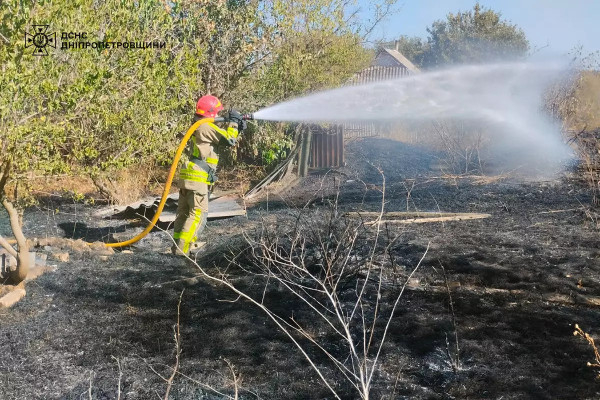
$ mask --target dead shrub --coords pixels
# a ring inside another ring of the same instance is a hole
[[[577,154],[580,161],[579,168],[579,174],[592,190],[593,204],[597,206],[600,205],[600,128],[595,131],[589,132],[584,131],[576,132],[569,132],[570,140]]]
[[[482,152],[487,141],[484,135],[484,125],[475,121],[453,120],[438,120],[431,123],[433,133],[431,143],[435,148],[443,152],[444,157],[441,161],[446,167],[448,173],[459,174],[484,173],[484,163],[482,157]]]
[[[485,151],[490,142],[489,137],[486,133],[489,129],[483,121],[458,119],[440,119],[432,121],[407,121],[399,122],[389,126],[384,135],[393,139],[408,143],[424,145],[441,153],[440,162],[441,169],[446,173],[457,175],[464,174],[483,173],[485,165],[484,158]]]
[[[600,352],[598,349],[592,336],[581,329],[578,324],[575,324],[575,331],[573,332],[574,336],[580,336],[583,340],[587,341],[587,342],[592,349],[594,353],[594,357],[595,361],[593,362],[587,362],[587,365],[598,370],[597,378],[600,379]]]
[[[264,222],[255,232],[246,234],[242,249],[237,242],[225,263],[223,259],[212,261],[219,271],[211,272],[205,268],[207,258],[194,263],[206,279],[227,286],[240,298],[247,300],[264,312],[291,341],[304,357],[335,398],[341,399],[342,395],[337,390],[340,375],[348,383],[359,398],[368,399],[378,370],[381,353],[389,328],[407,284],[424,259],[428,247],[418,262],[411,266],[399,266],[390,249],[398,238],[385,229],[382,218],[385,201],[385,181],[383,179],[381,210],[376,222],[367,226],[363,221],[346,218],[339,213],[336,198],[326,210],[303,209],[284,221]],[[299,308],[293,312],[280,304],[282,297],[296,300]],[[252,281],[253,290],[241,283],[239,275]],[[278,292],[276,304],[270,297]],[[392,273],[405,279],[392,279]],[[402,267],[405,273],[397,274]]]
[[[575,69],[565,75],[548,88],[545,94],[545,107],[547,111],[553,118],[562,122],[564,131],[593,131],[600,128],[600,100],[597,95],[600,90],[600,71],[584,70]]]
[[[548,88],[545,94],[544,106],[547,112],[555,119],[561,122],[564,134],[576,153],[580,161],[579,174],[587,183],[592,190],[594,206],[600,205],[600,101],[598,94],[600,87],[600,64],[599,53],[594,53],[584,56],[581,48],[574,50],[572,70]]]
[[[161,168],[144,168],[137,167],[124,169],[108,174],[108,173],[92,177],[94,184],[99,192],[108,200],[112,203],[121,205],[133,202],[144,196],[156,194],[156,188],[160,187],[162,182],[165,178],[166,174],[165,170]]]

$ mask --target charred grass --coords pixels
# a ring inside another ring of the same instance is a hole
[[[596,371],[585,364],[594,358],[587,344],[573,336],[574,323],[593,335],[600,331],[599,307],[586,301],[600,296],[600,238],[590,190],[567,176],[552,182],[521,183],[509,180],[482,185],[467,180],[443,180],[431,166],[436,156],[416,147],[383,140],[350,145],[351,168],[307,178],[304,185],[252,208],[248,217],[211,222],[208,229],[209,245],[196,262],[211,274],[227,278],[288,321],[298,321],[333,354],[343,360],[347,349],[307,304],[262,274],[255,247],[261,237],[280,238],[276,248],[282,254],[290,254],[293,243],[286,239],[297,228],[300,218],[323,228],[337,209],[333,241],[345,225],[344,212],[358,210],[379,211],[382,199],[381,175],[374,167],[357,161],[378,158],[387,182],[385,210],[408,210],[491,213],[492,217],[485,220],[385,226],[375,252],[376,267],[385,272],[380,296],[381,316],[390,311],[390,305],[429,245],[428,253],[402,296],[388,332],[373,381],[371,399],[418,398],[591,399],[600,397]],[[234,366],[240,398],[305,399],[333,397],[306,360],[262,310],[223,287],[201,278],[196,267],[155,249],[169,246],[167,235],[158,231],[131,253],[119,252],[105,260],[92,253],[75,253],[53,273],[46,274],[27,286],[28,296],[11,310],[0,310],[1,399],[82,399],[116,399],[121,371],[121,399],[162,398],[175,361],[173,333],[180,293],[184,290],[180,315],[181,349],[180,368],[171,391],[171,399],[222,398],[235,395],[234,381],[226,360]],[[57,224],[78,221],[91,229],[107,229],[124,223],[91,221],[81,209],[75,218],[68,209],[49,220],[42,209],[26,215],[26,233],[40,237],[53,224],[53,235],[72,236],[74,230],[56,228]],[[352,303],[372,247],[373,229],[362,226],[340,300]],[[298,333],[294,334],[342,399],[358,398],[358,393],[320,350]],[[308,241],[305,246],[311,265],[318,264],[319,241]],[[372,310],[378,296],[364,296],[365,318],[375,319]],[[416,182],[409,195],[406,183],[410,178]],[[75,231],[83,239],[94,230]],[[383,316],[374,326],[383,329]],[[458,351],[459,365],[452,363]]]

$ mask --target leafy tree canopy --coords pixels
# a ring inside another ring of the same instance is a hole
[[[359,34],[346,14],[347,0],[269,0],[141,0],[133,2],[118,0],[35,1],[31,0],[5,0],[0,3],[0,180],[0,198],[5,191],[2,186],[20,183],[26,186],[31,175],[76,174],[95,174],[135,165],[150,168],[156,163],[169,164],[178,140],[175,136],[189,127],[196,98],[208,93],[220,96],[225,104],[249,111],[306,91],[338,84],[368,62],[370,52],[363,48]],[[163,49],[88,48],[84,49],[61,49],[60,32],[86,32],[88,42],[125,41],[167,43]],[[49,56],[34,57],[22,38],[37,24],[50,24],[49,32],[58,32],[58,48],[49,50]],[[249,150],[256,152],[256,143],[269,148],[274,129],[246,139]]]
[[[422,68],[432,68],[458,64],[480,63],[498,61],[509,61],[524,57],[529,49],[529,43],[522,29],[501,18],[501,13],[483,7],[477,2],[472,10],[448,14],[445,20],[438,20],[434,22],[427,28],[428,36],[426,40],[416,37],[401,36],[399,40],[399,49],[408,58]]]

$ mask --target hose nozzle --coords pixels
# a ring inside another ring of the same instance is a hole
[[[248,113],[243,115],[242,114],[242,119],[245,120],[254,120],[254,116],[253,113]]]

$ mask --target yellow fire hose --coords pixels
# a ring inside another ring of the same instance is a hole
[[[133,238],[126,241],[115,243],[105,243],[106,246],[115,248],[127,246],[137,242],[147,235],[152,230],[159,218],[161,214],[169,194],[173,179],[176,172],[179,161],[189,139],[199,126],[205,123],[213,122],[215,118],[205,118],[196,122],[188,129],[178,148],[172,164],[170,170],[157,211],[145,230]]]

